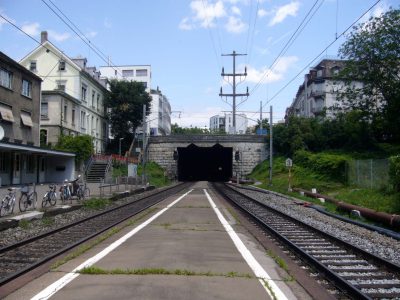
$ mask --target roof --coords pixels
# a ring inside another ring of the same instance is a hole
[[[42,80],[41,78],[29,70],[27,69],[19,63],[0,51],[0,59],[2,59],[8,63],[12,65],[21,71],[33,78],[41,82]]]
[[[75,157],[76,155],[75,153],[62,151],[47,149],[42,148],[33,146],[29,146],[21,144],[17,144],[5,142],[0,142],[0,150],[11,150],[30,153],[35,154],[39,154],[55,156]]]

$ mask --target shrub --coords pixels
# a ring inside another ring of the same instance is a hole
[[[341,182],[345,182],[346,178],[345,174],[346,168],[346,162],[348,158],[347,156],[339,154],[321,153],[314,154],[310,152],[304,150],[300,150],[295,152],[294,159],[294,164],[298,164],[313,171],[317,173],[325,176],[333,180]]]
[[[396,192],[400,192],[400,155],[395,155],[397,156],[391,156],[389,159],[389,178]]]

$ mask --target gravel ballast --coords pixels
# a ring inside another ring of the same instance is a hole
[[[275,193],[267,193],[255,191],[247,189],[242,189],[234,186],[232,187],[252,198],[288,215],[311,226],[328,233],[347,242],[371,253],[379,256],[396,264],[400,263],[400,241],[391,238],[374,231],[339,220],[321,213],[311,208],[294,203],[302,201],[297,199]]]

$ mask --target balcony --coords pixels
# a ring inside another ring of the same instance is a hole
[[[312,91],[311,93],[311,97],[312,97],[316,98],[325,96],[325,92],[323,91]]]

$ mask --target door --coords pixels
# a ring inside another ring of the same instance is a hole
[[[39,160],[39,182],[41,183],[45,182],[45,169],[46,171],[45,164],[45,159],[44,157],[40,157]]]
[[[20,184],[21,176],[21,155],[16,153],[14,153],[13,164],[13,177],[12,184]]]

